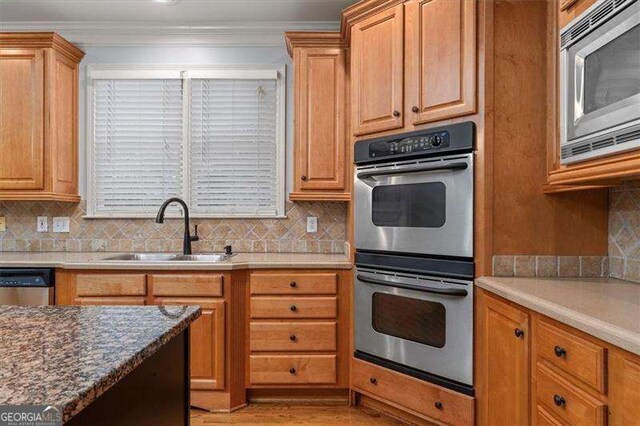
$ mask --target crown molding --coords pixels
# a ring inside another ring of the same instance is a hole
[[[0,32],[55,32],[81,48],[95,46],[190,46],[228,47],[235,46],[285,46],[284,33],[288,31],[339,31],[340,23],[336,21],[277,21],[267,22],[261,21],[232,23],[224,25],[203,26],[199,25],[168,25],[161,23],[135,22],[49,22],[0,22]]]

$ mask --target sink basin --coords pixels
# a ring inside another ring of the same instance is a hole
[[[130,253],[126,254],[120,254],[105,258],[104,260],[111,261],[127,261],[150,262],[186,261],[203,262],[209,262],[214,263],[226,260],[234,255],[221,253],[188,255],[164,253]]]

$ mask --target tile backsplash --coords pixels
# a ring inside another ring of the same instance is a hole
[[[609,258],[606,256],[530,256],[524,255],[520,256],[501,255],[493,257],[493,276],[516,277],[575,277],[592,278],[609,277]]]
[[[608,250],[610,258],[610,268],[612,277],[640,282],[640,181],[629,181],[620,186],[610,189],[609,198],[609,225]]]
[[[156,224],[153,219],[83,219],[87,206],[83,201],[77,204],[52,202],[0,202],[0,216],[6,216],[7,228],[5,232],[0,232],[0,251],[172,251],[182,251],[184,226],[182,219],[167,219],[164,224]],[[192,243],[194,252],[205,252],[222,251],[225,245],[231,245],[236,252],[276,252],[343,253],[346,239],[347,204],[331,202],[286,202],[286,219],[191,219],[192,226],[197,224],[200,241]],[[70,216],[70,233],[52,233],[52,220],[54,216]],[[36,216],[49,216],[49,232],[37,233]],[[318,217],[318,232],[306,233],[306,216]]]

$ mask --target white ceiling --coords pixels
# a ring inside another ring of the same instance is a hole
[[[355,0],[180,0],[172,4],[162,4],[146,0],[0,0],[0,22],[49,22],[54,21],[77,22],[81,21],[102,22],[160,22],[172,25],[209,25],[219,23],[258,21],[338,21],[342,10]]]

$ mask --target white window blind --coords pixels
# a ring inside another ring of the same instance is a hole
[[[191,207],[194,213],[218,212],[233,215],[272,216],[277,214],[278,195],[276,186],[277,164],[276,130],[277,112],[276,80],[228,79],[193,79],[191,83],[190,157]]]
[[[107,66],[103,69],[90,68],[88,74],[89,93],[88,188],[88,217],[153,217],[164,200],[176,196],[185,199],[194,217],[278,217],[284,215],[284,75],[281,69],[268,68],[216,69],[179,69],[175,67],[164,69],[138,67],[115,69]]]
[[[94,214],[101,215],[156,213],[164,199],[182,194],[183,172],[182,154],[183,124],[182,81],[178,79],[112,79],[108,80],[95,80],[93,102],[93,178],[90,182],[93,186],[92,201]]]

